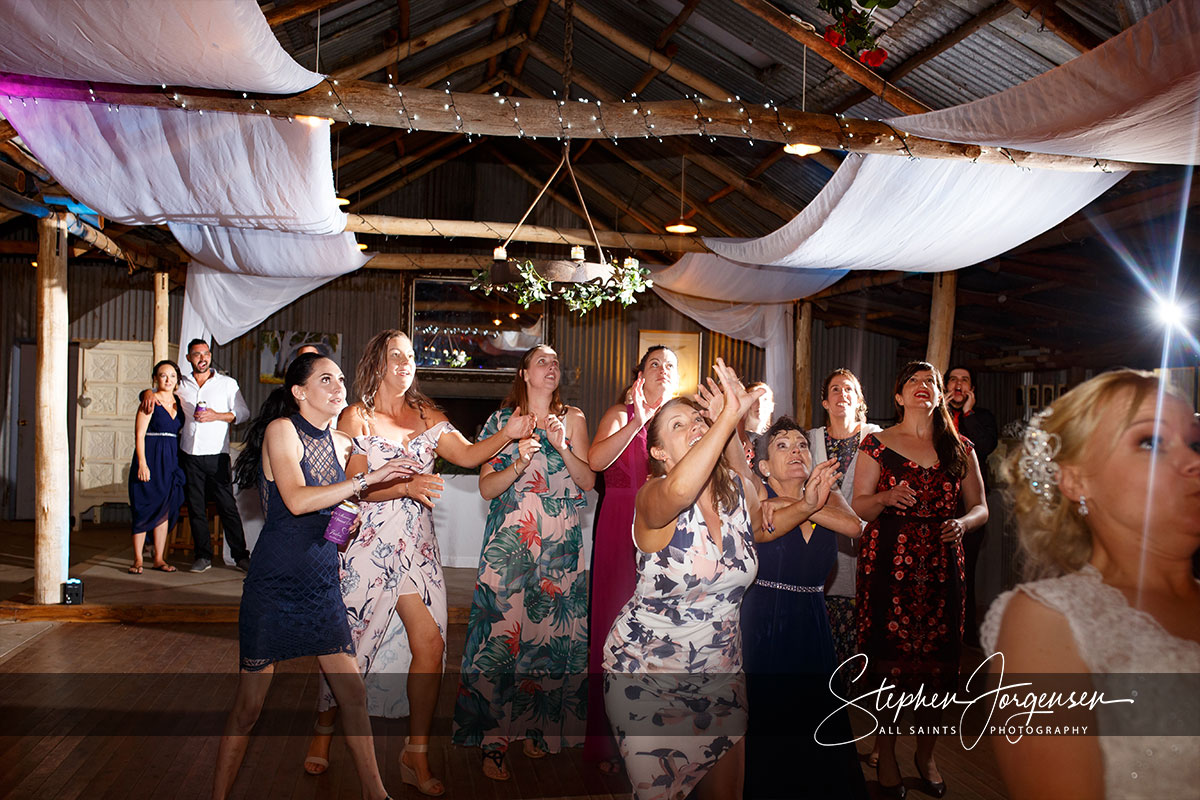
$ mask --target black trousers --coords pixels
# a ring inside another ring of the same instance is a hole
[[[207,502],[210,497],[217,507],[226,541],[228,541],[233,559],[237,561],[249,556],[242,525],[232,490],[231,460],[229,454],[203,455],[197,456],[180,452],[180,459],[186,480],[185,495],[196,558],[214,559],[212,544],[207,518]]]

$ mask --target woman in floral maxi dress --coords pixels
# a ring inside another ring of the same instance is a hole
[[[501,429],[512,414],[525,410],[535,418],[535,434],[509,445],[481,470],[480,492],[491,501],[464,650],[461,678],[454,715],[454,742],[467,746],[483,746],[483,772],[494,780],[508,780],[504,757],[509,741],[523,738],[525,755],[535,759],[582,742],[586,707],[587,622],[588,596],[578,512],[595,480],[586,460],[588,438],[585,418],[579,410],[561,403],[558,392],[560,369],[555,351],[544,344],[526,352],[506,403],[487,420],[482,437]]]

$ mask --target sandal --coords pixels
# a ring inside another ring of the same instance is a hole
[[[164,563],[164,564],[152,566],[152,569],[166,573],[170,573],[177,572],[177,568],[173,566],[168,563]]]
[[[617,759],[608,759],[598,762],[598,768],[603,774],[610,775],[614,775],[621,771],[621,762]]]
[[[420,782],[416,770],[404,761],[404,753],[428,753],[429,749],[428,744],[415,745],[410,744],[406,736],[405,745],[400,757],[401,782],[413,786],[421,793],[428,796],[438,797],[445,793],[445,787],[439,779],[432,776],[423,782]]]
[[[143,573],[143,566],[140,564],[135,564],[127,569],[128,574],[139,575]]]
[[[866,756],[865,761],[868,767],[873,768],[878,768],[879,760],[879,754],[877,751],[873,751]]]
[[[482,767],[484,775],[489,778],[496,781],[505,781],[509,780],[511,776],[506,767],[505,762],[505,750],[498,748],[482,749]],[[488,764],[489,759],[493,764]]]
[[[312,755],[307,755],[304,761],[304,770],[308,775],[315,776],[320,775],[327,771],[329,764],[328,758]],[[315,723],[313,727],[315,736],[328,736],[332,737],[335,731],[335,725],[326,726]]]
[[[526,757],[532,759],[539,759],[544,758],[548,755],[548,751],[544,750],[532,739],[525,739],[523,743],[523,752]]]

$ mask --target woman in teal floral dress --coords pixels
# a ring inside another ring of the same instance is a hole
[[[483,747],[483,773],[495,780],[509,779],[504,757],[510,740],[524,740],[524,755],[536,759],[582,742],[586,709],[587,627],[588,595],[578,511],[586,501],[583,493],[593,487],[594,475],[587,463],[588,433],[584,414],[562,402],[559,395],[560,368],[555,350],[543,344],[526,352],[508,398],[486,423],[482,437],[501,429],[513,413],[534,415],[535,434],[510,444],[481,469],[480,493],[491,501],[468,628],[455,711],[453,739],[457,744]]]

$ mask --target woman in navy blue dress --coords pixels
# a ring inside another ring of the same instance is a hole
[[[363,682],[355,662],[347,618],[338,583],[338,553],[335,545],[323,538],[333,507],[373,486],[391,483],[410,473],[400,462],[390,462],[377,470],[347,478],[343,470],[352,440],[331,426],[344,404],[345,386],[342,372],[333,361],[313,353],[297,357],[287,369],[284,386],[272,393],[251,426],[246,447],[237,462],[236,477],[242,487],[258,483],[266,519],[244,585],[239,616],[240,671],[237,695],[218,749],[213,799],[221,800],[229,794],[270,685],[275,662],[306,656],[316,656],[342,711],[347,731],[347,743],[357,768],[363,799],[380,800],[387,797],[375,758]]]
[[[744,661],[748,683],[749,727],[747,735],[746,798],[867,798],[866,787],[845,712],[825,720],[840,704],[828,688],[835,669],[834,646],[824,598],[824,587],[837,558],[837,535],[859,538],[864,525],[836,489],[837,461],[831,458],[814,468],[805,431],[792,419],[783,416],[759,439],[755,458],[757,471],[766,480],[762,498],[802,498],[812,509],[810,517],[777,539],[756,542],[759,564],[757,579],[747,592],[741,610]],[[846,741],[836,748],[825,745]]]
[[[164,548],[168,533],[177,524],[184,495],[184,475],[179,465],[179,445],[178,434],[183,424],[174,392],[178,384],[179,368],[172,360],[162,360],[155,365],[153,372],[155,402],[149,415],[139,409],[135,421],[135,451],[129,472],[128,487],[132,518],[134,562],[127,572],[134,574],[143,573],[143,550],[147,533],[152,532],[154,562],[152,569],[175,573],[176,569],[164,560]]]

